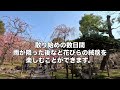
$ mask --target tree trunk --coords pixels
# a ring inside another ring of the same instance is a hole
[[[68,64],[66,62],[66,77],[68,80]]]
[[[23,61],[24,63],[23,59],[21,65],[21,71],[20,73],[21,77],[24,69],[23,68]]]
[[[107,20],[108,32],[110,38],[114,38],[113,33],[112,35],[112,30],[111,26],[112,26],[110,21],[110,17],[112,16],[108,15],[107,16]]]
[[[95,66],[95,60],[94,59],[95,59],[93,55],[93,66],[94,68]]]
[[[92,64],[88,63],[89,71],[89,79],[92,79],[92,76],[91,65]],[[88,57],[88,62],[90,59],[89,58],[89,54]]]
[[[54,72],[57,72],[57,66],[55,62],[54,67]]]
[[[107,62],[107,66],[106,64],[107,68],[108,77],[110,77],[109,69],[108,60]]]
[[[92,74],[91,67],[90,63],[88,63],[89,69],[89,79],[92,79]]]
[[[25,57],[24,57],[21,64],[21,72],[20,73],[22,77],[22,73],[25,71],[24,67]]]
[[[8,47],[6,48],[4,48],[4,53],[0,56],[2,56],[0,61],[0,65],[2,65],[5,59],[5,55],[7,54]]]
[[[107,53],[107,55],[103,57],[103,59],[101,63],[100,70],[104,71],[102,70],[104,70],[107,63],[107,61],[109,58],[109,53]]]
[[[108,15],[107,16],[107,20],[108,32],[110,38],[114,38],[113,34],[112,33],[112,27],[111,29],[112,23],[111,25],[110,18],[112,16]],[[109,49],[107,55],[103,57],[103,59],[101,63],[100,70],[104,70],[106,63],[107,65],[107,61],[109,58],[110,52]]]
[[[14,57],[14,55],[10,61],[12,66],[13,64],[14,66],[14,59],[13,61]]]
[[[71,67],[72,78],[73,80],[73,64],[72,62]]]

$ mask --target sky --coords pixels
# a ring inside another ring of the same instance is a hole
[[[61,25],[59,24],[64,24],[70,27],[75,27],[76,31],[74,32],[76,33],[75,36],[71,37],[70,38],[70,39],[74,39],[79,37],[80,36],[79,25],[79,19],[80,21],[82,17],[85,13],[88,14],[90,13],[99,14],[94,11],[88,12],[90,11],[0,11],[0,18],[2,18],[4,16],[14,17],[18,17],[22,20],[23,20],[27,23],[32,27],[31,30],[31,32],[32,38],[40,40],[47,42],[50,41],[50,37],[54,30],[56,26]],[[118,32],[117,34],[117,30],[113,32],[113,33],[116,38],[120,38]],[[103,15],[102,13],[101,15]]]

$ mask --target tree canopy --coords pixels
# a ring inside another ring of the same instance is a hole
[[[120,41],[115,39],[112,39],[107,36],[104,36],[100,34],[92,34],[88,36],[82,36],[79,38],[72,41],[79,42],[85,42],[86,48],[87,49],[107,49],[105,50],[112,49],[120,49]]]
[[[5,32],[5,30],[3,21],[0,21],[0,35],[3,35]]]
[[[98,33],[99,32],[97,28],[102,28],[103,24],[104,26],[102,19],[102,17],[100,16],[95,15],[91,14],[87,14],[89,15],[85,14],[79,22],[80,26],[79,28],[81,32],[81,33],[85,35],[85,34]]]

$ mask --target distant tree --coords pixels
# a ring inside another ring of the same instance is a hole
[[[67,26],[63,24],[60,25],[58,25],[55,29],[51,36],[51,39],[58,38],[60,38],[64,40],[65,42],[67,38],[67,37],[71,35],[71,32],[73,36],[74,34],[75,28],[73,26],[72,28]]]
[[[65,43],[67,38],[70,34],[74,35],[75,28],[74,30],[73,26],[72,28],[67,26],[63,24],[62,24],[58,26],[57,26],[54,31],[52,35],[51,36],[52,39],[56,39],[54,38],[60,39],[61,37],[61,41],[62,39]],[[68,73],[69,75],[68,70],[68,65],[69,64],[65,63],[66,71],[66,78],[68,78]]]
[[[4,25],[6,25],[2,22],[4,21],[0,21],[0,35],[3,35],[5,33],[5,29]]]

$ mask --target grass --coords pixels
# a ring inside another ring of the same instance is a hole
[[[0,79],[10,79],[8,78],[16,79],[20,79],[21,77],[21,79],[26,77],[27,75],[28,77],[28,73],[23,72],[22,74],[20,73],[14,73],[16,74],[9,73],[11,74],[7,73],[0,73]]]
[[[110,72],[110,76],[108,77],[107,71],[105,71],[98,73],[98,76],[97,74],[96,79],[114,79],[119,78],[120,80],[120,70],[118,69],[111,69]]]
[[[116,78],[120,79],[120,70],[118,69],[111,69],[110,72],[110,77],[108,77],[107,71],[99,72],[95,79],[116,79]],[[65,78],[66,76],[66,72],[64,68],[63,70],[59,70],[56,72],[54,72],[54,75],[56,75],[56,78],[59,79],[67,79]],[[69,71],[69,75],[68,79],[72,79],[72,74],[70,73],[70,69]],[[73,77],[73,79],[76,79],[76,77]]]
[[[117,69],[109,71],[111,72],[110,75],[110,77],[114,79],[119,77],[120,79],[120,69]]]
[[[22,78],[20,79],[24,78],[29,75],[28,73],[24,72],[22,72],[22,75],[20,72],[12,74],[13,73],[7,73],[1,72],[0,75],[0,79],[9,79],[10,78],[15,79]],[[13,69],[17,66],[21,66],[21,65],[20,61],[19,63],[15,63],[12,65],[11,63],[5,62],[0,66],[0,67],[5,68],[7,69],[5,70],[12,69]]]
[[[120,79],[120,69],[110,69],[110,77],[108,77],[107,71],[99,72],[97,76],[96,75],[95,79],[116,79],[116,78]],[[13,79],[20,78],[24,78],[30,74],[24,72],[21,74],[22,73],[9,74],[5,73],[4,75],[4,73],[0,73],[0,79],[4,79],[13,78]],[[66,69],[60,69],[62,70],[57,70],[57,72],[53,72],[53,75],[56,76],[57,79],[66,79]],[[21,63],[14,63],[13,65],[10,63],[5,62],[4,64],[0,66],[1,67],[8,69],[11,69],[16,67],[17,66],[21,66]],[[69,74],[68,79],[72,79],[72,75],[69,69]],[[35,64],[31,64],[30,67],[34,67],[37,65]],[[75,74],[73,78],[74,79],[76,79]]]

